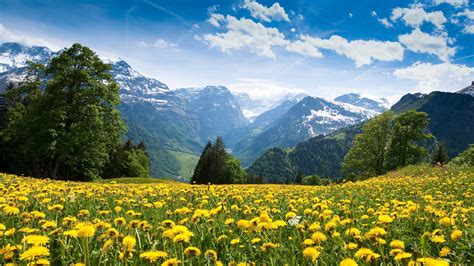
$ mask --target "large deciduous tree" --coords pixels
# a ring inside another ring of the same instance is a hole
[[[354,176],[367,177],[382,174],[385,170],[385,166],[387,151],[392,131],[392,126],[394,115],[390,112],[386,112],[373,118],[363,125],[361,134],[358,134],[355,139],[352,147],[344,158],[342,166],[343,170],[345,176]]]
[[[27,79],[17,88],[7,91],[8,119],[5,129],[1,133],[3,139],[14,153],[23,158],[21,167],[37,177],[55,179],[59,176],[72,177],[83,180],[91,179],[98,176],[108,159],[108,155],[115,149],[125,128],[116,106],[119,102],[119,87],[109,72],[110,65],[103,63],[93,51],[79,44],[74,44],[71,48],[63,50],[58,56],[53,58],[48,65],[32,65]]]
[[[429,121],[428,114],[423,112],[418,112],[413,110],[409,110],[396,117],[393,129],[393,134],[389,149],[388,158],[388,166],[390,169],[394,169],[408,165],[418,163],[421,159],[427,155],[427,150],[419,144],[428,139],[433,138],[432,134],[427,134],[426,131]]]
[[[427,155],[427,151],[423,146],[423,141],[433,137],[425,132],[429,121],[427,113],[410,110],[396,116],[392,113],[388,112],[373,118],[363,125],[361,134],[357,135],[350,150],[346,155],[342,165],[344,176],[350,178],[358,177],[363,178],[379,175],[396,168],[420,162]]]

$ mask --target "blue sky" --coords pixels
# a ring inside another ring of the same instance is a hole
[[[280,97],[290,91],[305,91],[315,96],[334,97],[347,92],[355,92],[392,99],[409,92],[428,92],[433,90],[456,91],[469,84],[474,78],[474,8],[470,0],[433,0],[417,1],[363,0],[319,1],[315,0],[271,1],[258,0],[220,1],[141,0],[131,1],[35,1],[0,0],[0,41],[18,41],[29,45],[38,44],[57,49],[79,42],[89,46],[103,56],[124,59],[140,72],[164,82],[172,88],[210,85],[224,85],[235,91],[244,91],[261,98]]]

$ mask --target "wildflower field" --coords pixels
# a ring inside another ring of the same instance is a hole
[[[413,176],[398,172],[364,181],[321,187],[286,185],[249,185],[195,186],[170,182],[150,184],[86,183],[51,181],[0,174],[0,264],[25,265],[173,265],[295,265],[368,265],[372,264],[413,265],[443,265],[454,264],[473,265],[474,173],[466,170],[453,171],[449,170],[423,170]]]

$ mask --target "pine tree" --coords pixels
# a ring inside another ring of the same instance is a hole
[[[206,184],[208,183],[219,184],[242,183],[247,182],[247,176],[245,171],[241,168],[239,160],[227,153],[222,137],[218,137],[212,145],[209,141],[202,153],[198,163],[195,168],[194,173],[191,179],[191,183],[196,184]]]
[[[447,152],[445,148],[445,146],[442,142],[438,142],[437,147],[437,148],[434,155],[433,154],[432,163],[435,164],[443,165],[447,162],[448,158]]]
[[[194,184],[205,184],[209,182],[210,181],[206,173],[208,173],[210,169],[209,168],[209,154],[211,147],[212,149],[212,144],[209,140],[208,142],[204,148],[199,160],[194,170],[193,176],[191,178],[191,183]]]

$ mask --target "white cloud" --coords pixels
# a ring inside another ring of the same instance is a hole
[[[465,9],[465,10],[456,14],[456,17],[461,17],[463,16],[471,20],[474,20],[474,11],[467,9]]]
[[[243,7],[249,10],[252,17],[259,19],[266,22],[277,21],[290,21],[288,15],[283,7],[278,3],[274,3],[271,7],[267,7],[259,3],[254,0],[245,0]]]
[[[149,44],[147,42],[143,41],[138,41],[137,43],[136,41],[136,46],[138,47],[145,48],[149,47]]]
[[[275,103],[280,99],[290,94],[305,93],[309,93],[302,89],[289,87],[285,85],[278,82],[271,81],[263,79],[246,78],[242,78],[237,80],[237,81],[227,85],[230,90],[235,92],[246,93],[253,99],[258,100],[263,100],[266,107],[269,107]]]
[[[163,49],[172,48],[174,49],[178,47],[178,45],[174,43],[166,41],[167,40],[161,39],[156,39],[153,44],[154,47]]]
[[[286,50],[293,52],[294,52],[307,56],[317,58],[322,58],[323,56],[321,52],[313,45],[303,40],[297,40],[297,41],[290,43],[286,48]]]
[[[474,68],[462,65],[447,63],[435,64],[418,62],[409,67],[395,70],[393,74],[396,78],[415,81],[417,84],[416,89],[423,92],[429,92],[434,90],[449,91],[457,91],[469,85],[474,78]]]
[[[469,0],[433,0],[434,4],[439,5],[443,3],[446,3],[456,7],[458,7],[469,4]]]
[[[49,48],[52,50],[59,50],[64,47],[63,45],[40,38],[33,37],[30,35],[26,35],[19,33],[12,32],[7,29],[1,24],[0,25],[0,43],[7,42],[17,42],[27,46],[44,46]]]
[[[211,14],[208,20],[207,21],[211,24],[216,27],[219,27],[221,22],[224,21],[225,21],[225,17],[221,14]]]
[[[382,24],[384,27],[388,28],[392,28],[393,26],[394,25],[387,20],[389,19],[383,18],[379,18],[376,12],[377,11],[373,11],[372,10],[371,15],[376,18],[378,22]]]
[[[275,59],[276,57],[273,51],[273,47],[280,46],[286,46],[289,42],[286,40],[284,35],[275,28],[268,28],[260,23],[257,23],[249,19],[242,18],[238,19],[232,16],[228,15],[225,18],[225,28],[228,30],[224,33],[208,34],[198,38],[206,42],[211,48],[218,48],[224,52],[230,52],[233,50],[246,49],[255,54]]]
[[[425,22],[431,23],[436,26],[437,29],[443,29],[445,24],[447,20],[442,11],[426,12],[420,5],[416,5],[409,8],[395,8],[392,10],[391,19],[392,21],[403,20],[405,24],[415,28],[421,26]]]
[[[393,24],[389,22],[387,18],[381,18],[383,19],[378,18],[377,20],[383,25],[387,28],[392,28],[393,26]]]
[[[158,38],[152,43],[151,44],[147,42],[143,41],[136,42],[136,46],[139,47],[144,48],[153,47],[163,49],[169,49],[178,50],[178,45],[174,43],[167,41],[163,39]]]
[[[300,40],[293,43],[288,46],[290,51],[297,52],[304,55],[316,57],[321,57],[318,49],[326,49],[334,51],[338,54],[342,55],[354,60],[356,67],[371,64],[373,59],[384,61],[392,61],[396,60],[400,61],[403,59],[404,51],[403,47],[397,42],[369,40],[370,41],[358,40],[349,41],[340,36],[336,35],[331,36],[329,39],[323,39],[304,35],[300,36]]]
[[[219,8],[219,4],[218,4],[211,6],[207,8],[207,12],[210,13],[215,13]]]
[[[466,25],[464,29],[463,30],[464,33],[470,34],[474,34],[474,24],[470,24],[472,25]]]
[[[452,40],[448,38],[447,34],[443,33],[438,35],[432,35],[422,32],[419,28],[415,28],[410,34],[399,35],[399,41],[410,50],[414,52],[420,53],[424,53],[434,55],[444,62],[448,62],[452,56],[456,53],[456,49],[453,47],[449,47],[448,43],[452,41]]]
[[[474,34],[474,12],[468,9],[463,10],[465,11],[459,12],[451,17],[451,22],[455,24],[459,24],[464,26],[463,32],[469,34]],[[460,24],[460,18],[465,18],[464,23]]]

